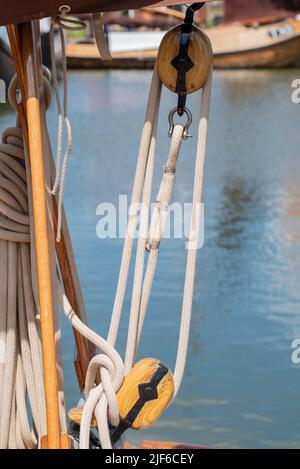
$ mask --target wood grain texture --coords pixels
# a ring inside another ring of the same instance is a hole
[[[5,25],[13,23],[21,23],[35,19],[39,19],[51,16],[55,16],[59,14],[59,7],[65,3],[62,0],[28,0],[24,2],[23,0],[1,0],[0,13],[0,25]],[[75,15],[81,13],[92,13],[92,12],[134,9],[152,5],[159,6],[164,6],[178,4],[182,4],[182,0],[164,0],[160,2],[155,2],[151,0],[67,0],[66,4],[71,7],[71,14]],[[208,2],[213,0],[204,0]]]
[[[32,181],[32,192],[36,250],[37,266],[37,273],[40,309],[41,329],[42,347],[47,419],[47,435],[49,449],[57,449],[61,448],[58,397],[58,385],[54,331],[53,296],[51,276],[50,257],[48,233],[48,221],[46,203],[42,137],[40,107],[36,74],[37,60],[37,49],[40,36],[36,32],[35,23],[26,23],[21,26],[22,56],[24,67],[26,106],[26,111],[28,126],[29,155]]]
[[[69,420],[74,423],[80,426],[83,410],[83,408],[81,407],[77,407],[69,410],[68,415]],[[95,416],[93,416],[91,423],[91,427],[94,428],[98,427],[97,426],[97,422]]]
[[[138,448],[143,449],[156,449],[160,450],[167,449],[175,450],[180,449],[192,449],[196,450],[203,449],[208,449],[205,447],[200,445],[192,444],[181,442],[172,442],[160,441],[156,441],[142,440],[139,445]]]
[[[83,298],[77,269],[70,235],[66,218],[63,213],[64,222],[62,228],[61,241],[55,245],[65,291],[72,307],[80,319],[85,323],[87,322]],[[76,344],[77,354],[75,363],[75,367],[80,390],[83,390],[87,368],[91,358],[95,355],[95,347],[86,340],[83,336],[73,329]],[[26,96],[24,71],[21,54],[20,41],[20,34],[18,25],[9,25],[7,29],[14,61],[16,68],[19,84],[23,96]],[[18,104],[18,113],[22,127],[26,147],[29,148],[28,135],[28,130],[26,116],[26,110],[23,102]],[[57,202],[55,196],[53,196],[53,212],[54,230],[57,231]]]
[[[117,400],[119,408],[120,418],[124,419],[132,408],[139,398],[139,392],[138,385],[142,383],[146,383],[150,381],[155,372],[158,368],[160,363],[158,359],[147,358],[138,362],[127,375],[120,390],[117,395]],[[132,427],[134,429],[144,429],[150,427],[160,416],[173,398],[174,390],[174,381],[171,372],[169,371],[158,385],[158,398],[146,403],[139,414],[134,421]]]
[[[139,391],[138,386],[142,383],[148,383],[160,365],[160,361],[157,359],[148,358],[139,361],[127,375],[117,395],[117,402],[118,402],[120,418],[124,419],[135,404],[139,398]],[[147,402],[135,420],[132,426],[133,429],[144,429],[150,427],[159,418],[170,402],[174,393],[174,382],[172,374],[169,370],[158,386],[158,398],[154,400]],[[69,409],[68,415],[69,419],[75,424],[80,425],[83,409],[82,407]],[[95,428],[97,425],[96,418],[92,417],[91,427]]]
[[[202,88],[207,80],[212,61],[212,51],[209,39],[206,34],[194,26],[193,25],[192,30],[188,53],[194,65],[186,74],[186,89],[187,94],[194,92]],[[157,60],[159,76],[161,80],[167,88],[174,92],[176,91],[177,71],[170,62],[179,54],[181,26],[177,26],[168,32],[164,37],[159,48]]]
[[[83,298],[73,251],[71,239],[68,228],[67,221],[63,212],[63,218],[64,222],[62,228],[61,237],[61,241],[56,243],[56,251],[65,292],[72,307],[77,316],[86,324],[86,317]],[[87,371],[90,361],[95,354],[95,346],[89,342],[77,331],[73,327],[73,332],[77,351],[74,365],[76,371],[78,383],[81,391],[83,391]],[[52,199],[53,205],[53,211],[54,231],[57,232],[57,222],[58,218],[56,197],[54,195]]]
[[[60,436],[60,449],[72,449],[73,447],[73,442],[72,438],[68,435],[64,433],[61,433]],[[40,449],[49,449],[48,438],[47,436],[43,436],[40,440]]]
[[[263,68],[261,67],[276,68],[285,66],[296,65],[300,60],[300,21],[294,18],[288,18],[282,21],[278,21],[271,24],[265,24],[258,27],[247,27],[241,24],[223,25],[207,29],[207,33],[211,41],[214,55],[214,68]],[[285,34],[276,34],[277,31],[285,31]],[[275,34],[271,34],[274,30]]]
[[[244,69],[248,68],[263,69],[268,68],[275,69],[300,64],[300,37],[298,37],[272,46],[261,48],[260,50],[256,50],[233,53],[222,53],[214,55],[214,60],[215,68],[222,69]]]
[[[229,53],[236,53],[250,51],[255,51],[259,52],[259,49],[266,47],[278,45],[288,40],[296,38],[300,36],[300,21],[293,18],[288,18],[284,20],[258,26],[249,26],[247,27],[242,24],[220,25],[206,30],[212,44],[214,54]],[[272,31],[279,31],[284,29],[284,33],[272,34]]]

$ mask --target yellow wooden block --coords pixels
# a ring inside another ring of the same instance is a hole
[[[127,375],[117,395],[120,418],[125,419],[140,397],[139,390],[139,385],[150,382],[154,374],[161,366],[160,360],[151,358],[147,358],[138,362]],[[131,428],[138,429],[144,429],[149,427],[157,420],[173,398],[174,390],[174,382],[172,374],[169,369],[158,384],[157,389],[157,398],[146,402],[132,424]]]
[[[145,403],[133,422],[131,428],[138,429],[144,429],[149,427],[157,420],[173,398],[174,390],[174,382],[172,372],[161,364],[160,360],[151,358],[147,358],[138,362],[127,375],[117,395],[117,399],[120,417],[121,420],[125,419],[140,398],[140,394],[139,385],[149,384],[159,369],[163,371],[161,378],[155,387],[157,391],[157,397]],[[83,408],[81,407],[70,409],[68,415],[69,419],[76,424],[80,426]],[[97,424],[95,417],[93,417],[91,426],[96,428]]]
[[[79,426],[80,426],[82,415],[83,409],[82,407],[79,407],[75,408],[69,409],[68,416],[71,421]],[[93,417],[91,423],[91,427],[93,428],[97,427],[97,422],[95,417]]]

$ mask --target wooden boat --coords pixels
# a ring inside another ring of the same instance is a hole
[[[162,84],[174,92],[177,103],[166,122],[166,138],[171,137],[170,150],[160,192],[164,194],[164,213],[170,202],[181,141],[190,137],[191,113],[185,106],[186,95],[197,90],[201,96],[201,113],[196,154],[191,226],[189,237],[191,248],[188,253],[179,341],[174,375],[159,359],[149,358],[134,362],[143,320],[140,308],[147,308],[150,283],[146,284],[145,303],[141,290],[133,299],[137,308],[136,324],[128,328],[129,356],[122,359],[115,346],[120,317],[113,324],[112,337],[103,338],[88,326],[70,235],[62,203],[62,178],[71,148],[72,131],[67,109],[67,89],[65,61],[63,59],[64,101],[62,106],[55,67],[52,76],[42,63],[40,19],[50,15],[54,17],[51,30],[58,24],[64,52],[64,27],[82,27],[82,23],[66,17],[71,5],[73,13],[86,12],[85,0],[70,0],[68,7],[57,0],[3,0],[0,15],[0,25],[6,25],[16,72],[9,88],[10,103],[16,114],[16,125],[3,131],[0,155],[0,227],[1,280],[0,287],[1,352],[0,399],[0,448],[70,449],[77,444],[76,436],[80,422],[80,447],[87,449],[91,446],[109,448],[121,441],[121,436],[127,428],[142,429],[155,422],[172,400],[182,381],[187,350],[197,249],[200,223],[196,221],[201,200],[212,72],[212,53],[208,37],[193,25],[194,9],[202,7],[198,4],[188,7],[183,26],[170,31],[161,46],[161,56],[153,75],[137,166],[130,217],[136,221],[142,193],[149,190],[151,168]],[[68,429],[63,394],[63,374],[60,351],[59,304],[73,328],[76,351],[75,367],[79,388],[79,396],[84,393],[84,404],[69,411],[70,425]],[[58,132],[57,147],[62,148],[63,121],[68,138],[66,153],[58,155],[55,168],[47,126],[46,112],[51,100],[51,77],[55,90],[58,115]],[[89,0],[89,12],[96,13],[100,10],[141,7],[153,3],[146,0]],[[158,252],[157,238],[149,231],[149,245],[143,235],[137,243],[141,248],[135,262],[140,270],[139,262],[149,248],[147,261],[150,271],[155,266]],[[120,268],[121,290],[127,283],[126,264],[132,253],[130,228],[125,236],[131,241],[124,245],[125,261]],[[100,53],[107,54],[105,37],[100,18],[97,13],[92,19],[99,42]],[[190,448],[182,443],[144,442],[142,448]],[[184,125],[173,123],[175,112],[188,118]],[[123,289],[115,304],[122,309],[124,298]],[[182,2],[169,0],[155,4],[173,4]],[[160,206],[157,201],[159,231],[160,235]],[[55,189],[57,176],[59,180],[59,194]],[[178,50],[178,39],[185,47]],[[54,40],[51,33],[52,48],[54,52]]]
[[[247,25],[241,24],[221,25],[207,30],[207,33],[212,43],[214,54],[214,64],[216,68],[277,68],[297,65],[300,61],[300,18],[289,18],[265,24],[255,25],[251,24]]]
[[[225,24],[206,30],[212,43],[214,54],[214,64],[216,68],[276,68],[296,65],[300,60],[300,17],[295,15],[300,8],[296,9],[291,1],[274,2],[273,0],[252,0],[251,5],[245,0],[225,0]]]
[[[282,20],[257,26],[252,25],[246,26],[242,24],[222,25],[207,29],[206,32],[212,43],[214,56],[214,66],[221,69],[228,68],[277,68],[297,65],[300,61],[300,19],[294,18],[287,18]],[[122,32],[109,34],[113,61],[100,61],[96,45],[92,43],[69,43],[66,48],[69,68],[129,68],[140,69],[153,68],[157,53],[157,49],[164,32]]]
[[[286,8],[281,8],[271,0],[252,0],[250,8],[248,0],[225,0],[225,23],[216,27],[207,28],[206,32],[212,44],[214,56],[214,68],[277,68],[297,65],[300,61],[300,17],[295,15],[298,10],[293,10],[289,0],[281,3]],[[113,61],[99,61],[96,46],[92,43],[72,43],[67,46],[68,63],[70,67],[79,68],[152,68],[156,59],[157,49],[164,32],[148,31],[148,41],[143,40],[143,35],[137,31],[128,33],[134,43],[140,46],[134,48],[126,36],[127,32],[118,33],[119,37],[114,38],[115,33],[111,33],[111,40]],[[115,47],[115,43],[121,44],[123,48]]]

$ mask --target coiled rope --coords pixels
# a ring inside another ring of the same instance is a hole
[[[38,447],[41,437],[47,434],[40,326],[37,280],[35,260],[35,242],[32,203],[32,193],[29,158],[27,154],[19,121],[17,125],[4,131],[0,148],[0,300],[1,307],[0,322],[0,448],[18,449]],[[59,323],[55,307],[55,321],[57,349],[57,369],[59,377],[59,407],[61,430],[66,433],[66,423],[62,382],[60,349],[59,345],[60,337]],[[17,111],[16,97],[18,86],[16,74],[9,85],[8,95],[11,106]],[[43,72],[45,104],[48,109],[51,98],[50,75],[44,67]],[[49,204],[49,225],[53,228],[52,204]],[[46,157],[45,164],[46,173],[49,169],[49,161]],[[50,174],[46,174],[46,182],[51,180]],[[42,128],[46,138],[46,128]]]
[[[0,448],[35,448],[38,444],[39,437],[46,434],[46,420],[40,333],[40,325],[38,307],[36,303],[32,283],[32,273],[31,254],[30,203],[28,199],[28,175],[26,169],[27,164],[24,148],[22,131],[18,123],[15,128],[10,128],[3,132],[0,148],[0,283],[0,302],[1,306],[0,325]],[[15,99],[15,81],[9,87],[9,98],[11,102]]]
[[[119,415],[116,396],[126,375],[133,365],[146,313],[157,263],[160,243],[163,236],[175,181],[176,165],[185,129],[180,123],[174,126],[169,152],[152,220],[149,224],[149,214],[154,166],[157,127],[162,84],[155,66],[150,90],[145,121],[142,133],[132,193],[128,224],[109,332],[107,340],[94,332],[81,321],[72,309],[57,274],[57,296],[65,314],[75,329],[100,349],[100,353],[91,360],[86,377],[84,395],[86,400],[83,410],[80,431],[80,448],[85,449],[89,447],[90,432],[92,416],[96,415],[101,445],[103,449],[111,448],[109,425],[119,425]],[[4,313],[0,319],[0,447],[36,447],[40,436],[46,434],[46,426],[38,309],[34,293],[35,288],[30,257],[33,241],[31,226],[30,181],[27,159],[24,150],[21,128],[17,127],[4,132],[0,152],[0,268],[3,280],[0,286],[0,298]],[[200,220],[199,208],[201,201],[212,74],[211,71],[202,92],[190,230],[178,347],[174,375],[176,396],[183,377],[188,345]],[[134,235],[137,224],[141,201],[142,206],[133,285],[127,343],[124,363],[115,348],[122,313],[134,243]],[[27,395],[29,401],[33,422],[33,431],[26,407]],[[51,192],[58,187],[57,173]],[[101,380],[99,385],[95,379],[99,371]],[[145,254],[149,252],[145,270]],[[58,106],[59,113],[62,117],[62,108]],[[68,115],[64,108],[64,119]],[[9,93],[15,97],[15,90]],[[60,191],[64,184],[60,181]]]

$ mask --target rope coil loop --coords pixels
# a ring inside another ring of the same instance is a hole
[[[17,113],[18,110],[18,106],[22,101],[23,98],[20,90],[17,75],[16,73],[11,80],[8,89],[8,99],[11,106]],[[42,68],[43,78],[44,91],[45,103],[45,107],[47,111],[51,103],[51,84],[50,86],[51,76],[50,72],[44,64]]]
[[[0,300],[1,307],[0,324],[0,448],[22,449],[29,448],[36,448],[40,437],[46,433],[46,419],[39,318],[32,280],[31,245],[31,229],[30,216],[31,206],[27,156],[24,150],[23,134],[18,122],[16,127],[6,129],[3,133],[0,145]],[[13,108],[17,108],[17,98],[18,82],[15,74],[10,84],[8,91],[9,100]],[[51,95],[49,83],[45,75],[44,82],[46,99],[49,105]]]
[[[67,318],[76,330],[100,351],[90,362],[86,376],[84,394],[85,399],[80,426],[80,448],[88,450],[90,443],[90,431],[93,414],[96,418],[101,446],[105,450],[112,447],[109,424],[117,426],[120,421],[117,396],[126,375],[132,369],[140,340],[156,270],[160,244],[167,226],[169,209],[174,191],[177,160],[183,141],[190,137],[189,130],[192,123],[192,115],[188,109],[183,109],[187,119],[185,124],[173,123],[177,107],[171,110],[169,117],[170,148],[156,199],[156,203],[152,216],[149,220],[158,123],[162,84],[156,64],[153,74],[139,150],[130,206],[129,216],[110,327],[107,339],[93,331],[76,315],[63,289],[57,272],[57,297]],[[45,402],[39,330],[38,306],[34,296],[31,272],[31,245],[32,233],[30,228],[31,202],[29,195],[31,190],[30,174],[26,174],[27,156],[24,152],[22,130],[18,127],[5,130],[0,148],[0,279],[0,302],[6,314],[0,316],[0,447],[36,447],[40,436],[46,434]],[[176,396],[182,380],[187,355],[199,231],[199,208],[202,198],[202,190],[212,76],[211,62],[209,74],[202,90],[200,112],[189,242],[193,241],[187,255],[185,280],[181,313],[181,319],[174,376]],[[61,15],[52,20],[50,32],[51,44],[52,74],[58,114],[58,125],[56,171],[53,186],[47,191],[54,196],[58,192],[58,215],[57,242],[62,228],[62,201],[67,163],[72,149],[72,130],[68,115],[68,98],[64,30],[81,28],[81,21],[67,19],[66,15],[70,10],[67,4],[60,8]],[[132,225],[136,227],[141,203],[147,208],[140,216],[126,349],[124,362],[115,347],[121,319],[131,263],[134,241],[131,231]],[[54,25],[58,25],[63,53],[63,78],[64,96],[62,105],[60,97],[54,51]],[[15,77],[8,90],[12,105],[17,110],[17,96],[18,84]],[[43,69],[46,104],[50,104],[51,91],[48,71]],[[26,410],[27,393],[36,432],[32,432]],[[63,155],[63,128],[65,124],[67,135],[67,145]]]

